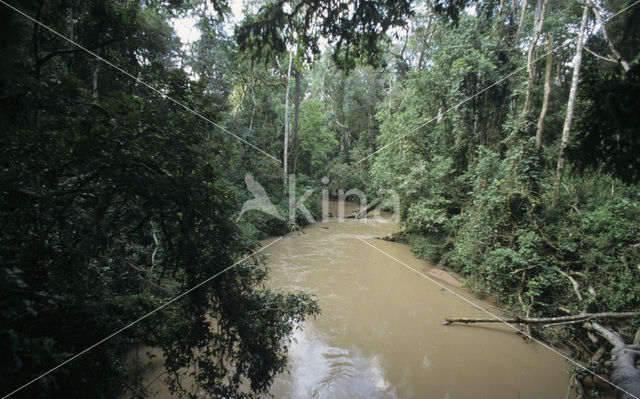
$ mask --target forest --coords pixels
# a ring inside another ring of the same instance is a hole
[[[259,182],[283,216],[289,213],[293,194],[317,220],[322,217],[321,191],[334,198],[348,189],[362,190],[369,199],[389,200],[380,190],[398,193],[399,213],[395,232],[385,239],[410,245],[413,254],[459,276],[467,290],[496,304],[528,334],[572,357],[570,387],[576,397],[640,397],[640,372],[635,359],[640,347],[640,0],[243,0],[1,0],[0,71],[0,259],[0,337],[2,398],[107,397],[154,397],[125,358],[134,345],[159,348],[165,359],[167,385],[178,396],[197,397],[180,383],[179,373],[190,367],[197,385],[211,397],[263,397],[278,374],[285,372],[292,332],[323,313],[317,297],[305,291],[285,292],[269,288],[268,250],[259,241],[303,229],[308,221],[299,207],[290,220],[258,212],[239,213],[250,198],[249,181]],[[198,38],[185,44],[174,25],[184,20],[192,22]],[[288,175],[295,175],[295,188],[291,193]],[[240,3],[240,17],[231,9]]]

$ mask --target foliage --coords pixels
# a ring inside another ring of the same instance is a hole
[[[377,147],[385,149],[376,155],[370,172],[375,186],[395,189],[400,196],[404,235],[415,254],[453,269],[465,277],[467,286],[478,292],[489,293],[514,310],[533,315],[557,316],[561,308],[575,313],[636,310],[640,301],[640,245],[637,238],[640,200],[635,175],[637,126],[635,108],[635,64],[625,75],[619,67],[586,54],[586,69],[577,111],[581,121],[574,127],[573,160],[583,173],[571,173],[556,193],[554,180],[561,126],[571,73],[562,66],[572,58],[571,52],[554,53],[556,68],[548,116],[544,126],[543,147],[539,152],[533,147],[537,120],[520,112],[525,83],[516,78],[502,79],[527,59],[513,43],[514,30],[500,26],[499,10],[478,4],[478,17],[460,13],[456,26],[429,18],[429,13],[420,16],[426,25],[408,49],[414,66],[394,89],[387,106],[379,109],[380,132]],[[556,38],[566,37],[566,25],[574,26],[578,9],[552,2],[546,26]],[[624,49],[626,59],[637,59],[638,49],[621,40],[623,28],[610,30]],[[584,340],[584,330],[563,329],[563,339]],[[540,106],[542,81],[537,77],[533,90],[533,106]],[[609,48],[595,37],[588,45],[604,54]],[[575,292],[572,280],[579,284],[581,300]],[[634,32],[633,24],[617,23]],[[628,323],[633,328],[640,320]]]
[[[258,247],[233,223],[238,204],[232,180],[239,173],[226,167],[230,159],[243,157],[236,142],[222,138],[200,119],[77,49],[65,50],[67,43],[11,14],[9,27],[23,33],[2,48],[15,54],[12,63],[3,62],[6,81],[2,88],[0,179],[1,260],[0,286],[6,294],[2,297],[0,339],[3,356],[0,382],[7,389],[14,389],[215,275],[220,275],[17,393],[14,397],[117,397],[127,389],[134,396],[144,395],[144,386],[129,384],[124,358],[136,343],[161,348],[171,388],[182,392],[178,377],[185,369],[196,370],[194,380],[211,395],[250,397],[265,390],[286,364],[287,338],[301,321],[319,311],[316,302],[307,293],[275,293],[262,286],[268,274],[260,257],[243,258]],[[191,77],[173,61],[181,51],[166,18],[173,12],[136,2],[24,3],[27,13],[35,10],[42,21],[103,55],[106,59],[181,102],[191,105],[210,120],[221,121],[230,90],[224,79],[224,64],[209,65],[206,59],[230,51],[228,42],[212,34],[200,44],[193,67],[201,79]]]
[[[534,40],[534,5],[521,9],[523,2],[473,1],[261,1],[252,1],[232,40],[222,25],[228,2],[154,1],[29,1],[21,5],[24,11],[217,124],[213,126],[14,13],[3,13],[2,60],[0,157],[1,287],[6,294],[2,300],[0,343],[4,354],[0,379],[4,387],[25,382],[239,260],[257,248],[256,239],[289,233],[289,200],[279,163],[232,137],[229,132],[278,158],[283,153],[286,75],[285,51],[296,52],[294,66],[301,93],[290,102],[300,105],[299,122],[292,121],[292,166],[296,173],[296,201],[308,190],[314,191],[305,204],[315,218],[320,217],[320,193],[358,188],[374,199],[379,189],[392,189],[399,195],[402,230],[394,235],[408,242],[415,254],[461,273],[472,290],[491,294],[516,312],[555,317],[560,312],[637,310],[640,299],[638,148],[638,8],[629,9],[606,23],[610,39],[631,68],[625,72],[617,59],[606,60],[612,51],[600,28],[590,30],[578,91],[568,170],[561,185],[555,182],[561,131],[572,74],[573,38],[581,15],[580,4],[550,0],[529,76],[526,53]],[[163,350],[171,388],[181,392],[177,374],[188,368],[202,389],[221,397],[251,397],[263,393],[286,364],[287,338],[300,321],[319,312],[316,302],[306,293],[284,294],[263,288],[267,273],[262,257],[253,257],[35,383],[21,394],[25,397],[73,396],[116,397],[126,390],[137,398],[148,394],[141,385],[128,384],[125,354],[139,342]],[[285,220],[252,210],[235,223],[243,203],[252,198],[243,181],[248,172],[261,184]],[[548,113],[542,124],[542,148],[534,148],[546,76],[542,53],[551,38],[562,45],[553,51]],[[201,39],[183,48],[170,25],[171,17],[187,15],[197,19]],[[580,354],[586,360],[594,349],[578,326],[567,326],[552,340],[581,341]],[[606,16],[626,8],[628,1],[601,2]],[[624,333],[640,324],[636,319],[618,327]],[[302,227],[308,222],[298,210],[294,222]],[[523,113],[525,93],[530,94],[531,106]],[[320,51],[321,37],[333,47]]]
[[[585,66],[581,96],[586,105],[578,123],[579,131],[574,141],[570,155],[580,169],[604,167],[610,173],[628,183],[636,183],[640,181],[640,167],[638,154],[640,150],[640,136],[637,131],[640,122],[638,114],[632,110],[640,108],[640,65],[635,59],[630,70],[625,73],[620,66],[611,63],[603,64],[596,59],[589,59]],[[640,20],[640,13],[637,9],[631,11],[627,19],[626,29],[618,34],[625,38],[625,57],[633,59],[640,51],[639,32],[637,27]],[[606,47],[597,36],[587,44],[601,52],[606,51]]]
[[[364,0],[345,2],[334,0],[301,0],[291,3],[281,0],[267,2],[261,7],[257,14],[248,16],[236,30],[236,34],[241,50],[252,50],[257,58],[283,53],[291,45],[302,49],[308,59],[320,54],[319,39],[323,36],[334,49],[332,57],[336,64],[345,69],[352,69],[355,65],[355,60],[361,58],[367,64],[378,65],[383,58],[380,43],[385,37],[385,33],[392,28],[405,26],[406,18],[412,14],[409,0],[386,0],[375,2]]]
[[[300,142],[298,157],[298,171],[313,177],[319,177],[318,173],[324,165],[328,162],[330,154],[334,153],[338,145],[338,141],[335,138],[334,132],[330,131],[327,126],[326,114],[324,111],[324,105],[319,101],[310,99],[303,102],[301,106],[301,114],[299,138]]]

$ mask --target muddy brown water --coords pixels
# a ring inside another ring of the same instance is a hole
[[[526,342],[505,325],[475,326],[443,326],[445,317],[483,317],[487,315],[359,240],[361,238],[411,267],[441,281],[459,294],[488,309],[492,305],[464,291],[453,277],[414,257],[407,245],[374,239],[389,234],[396,228],[392,221],[331,219],[326,223],[317,223],[304,229],[304,233],[293,233],[266,249],[270,271],[269,288],[290,292],[303,290],[315,295],[322,310],[321,316],[302,325],[289,349],[289,369],[277,377],[269,393],[278,398],[565,398],[569,381],[568,364],[563,358],[538,344]],[[170,397],[160,377],[154,384],[157,398]],[[148,381],[163,370],[159,363],[148,370]]]

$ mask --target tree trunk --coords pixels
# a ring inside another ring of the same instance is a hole
[[[506,0],[500,0],[499,7],[498,6],[498,11],[497,15],[498,19],[501,17],[503,9],[504,9],[505,1]]]
[[[289,93],[290,84],[289,83],[290,79],[293,55],[290,51],[289,56],[289,63],[287,73],[287,78],[285,94],[285,115],[284,124],[285,122],[284,131],[284,143],[283,164],[284,168],[283,189],[283,194],[286,194],[286,190],[288,179],[288,148],[289,130],[290,126],[289,119],[290,108]]]
[[[617,387],[623,389],[624,393],[620,398],[627,399],[631,399],[640,398],[640,372],[635,365],[635,357],[640,354],[640,330],[636,333],[634,341],[632,345],[627,345],[619,334],[611,331],[594,322],[585,323],[585,328],[596,332],[603,337],[614,346],[611,352],[611,357],[614,369],[611,375],[612,381]]]
[[[558,160],[553,203],[557,206],[557,201],[558,191],[563,178],[566,158],[566,150],[568,146],[573,113],[575,105],[576,94],[578,86],[580,69],[582,60],[583,44],[588,18],[589,8],[586,4],[584,8],[579,34],[577,41],[576,54],[574,60],[574,69],[567,107],[566,115],[564,123],[560,150]]]
[[[378,205],[383,201],[381,199],[377,199],[375,200],[370,202],[366,205],[365,206],[361,206],[361,210],[355,215],[344,216],[346,217],[344,218],[355,218],[360,219],[364,218]]]
[[[527,61],[528,81],[525,96],[525,101],[523,111],[522,113],[523,117],[527,115],[530,108],[531,98],[531,94],[535,78],[535,61],[534,59],[536,46],[542,31],[542,27],[544,22],[544,18],[548,0],[537,0],[534,19],[534,35],[531,43],[529,47]]]
[[[538,151],[541,147],[544,121],[548,110],[551,88],[551,79],[553,51],[553,37],[551,34],[547,34],[548,53],[547,54],[545,76],[543,102],[537,126],[535,147]]]
[[[299,121],[299,111],[301,99],[301,68],[295,71],[295,86],[294,109],[293,127],[292,144],[292,170],[294,174],[297,173],[297,165],[298,143]]]
[[[527,0],[524,0],[521,6],[522,6],[521,12],[520,15],[520,19],[519,19],[517,31],[515,36],[514,41],[517,45],[522,28],[527,5]]]
[[[97,100],[98,98],[98,78],[100,67],[100,61],[96,60],[93,68],[91,77],[92,77],[91,95],[93,100]]]
[[[416,68],[416,71],[422,70],[423,61],[424,57],[425,50],[421,50],[420,53],[418,61]]]

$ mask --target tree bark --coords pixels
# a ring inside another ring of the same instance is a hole
[[[420,53],[418,61],[416,68],[416,71],[422,70],[423,61],[424,57],[425,50],[421,50]]]
[[[98,78],[100,67],[100,61],[95,59],[95,63],[92,72],[91,79],[92,77],[91,95],[93,100],[97,100],[99,96],[98,89]]]
[[[295,79],[294,112],[293,124],[292,145],[292,170],[294,174],[297,173],[297,166],[298,144],[299,120],[299,113],[301,98],[301,68],[297,68],[294,75]]]
[[[523,109],[522,115],[526,116],[529,112],[531,100],[531,94],[535,78],[535,61],[534,59],[536,46],[542,32],[542,27],[544,22],[544,18],[548,0],[537,0],[535,11],[534,24],[534,37],[529,47],[527,61],[528,81],[525,96],[525,103]]]
[[[540,149],[542,144],[542,137],[544,122],[548,110],[551,88],[551,79],[553,51],[553,37],[551,34],[547,34],[547,38],[548,50],[546,62],[545,77],[544,87],[543,102],[537,126],[535,146],[536,151]]]
[[[576,315],[540,318],[522,317],[513,317],[497,319],[498,318],[446,318],[445,325],[456,323],[460,324],[487,323],[501,323],[505,322],[509,323],[530,324],[543,324],[585,321],[596,318],[601,319],[615,319],[639,316],[640,312],[606,312],[602,313],[583,313]]]
[[[617,387],[621,388],[625,391],[621,397],[624,399],[631,399],[640,398],[640,372],[635,365],[635,359],[640,353],[640,330],[636,333],[634,341],[632,345],[627,345],[620,335],[607,329],[595,322],[590,322],[585,324],[585,328],[596,332],[603,337],[614,346],[611,352],[611,357],[614,369],[611,375],[612,381]]]
[[[293,55],[290,51],[289,56],[289,61],[287,73],[287,79],[285,93],[285,111],[284,142],[283,165],[284,169],[283,186],[283,194],[286,194],[286,191],[288,179],[288,144],[290,124],[289,121],[290,106],[289,95],[291,68],[293,59]]]
[[[527,0],[524,0],[521,6],[522,6],[521,12],[520,15],[520,19],[519,19],[517,31],[515,36],[514,41],[517,45],[522,28],[527,5]]]
[[[499,6],[498,7],[498,11],[497,15],[498,19],[501,17],[503,9],[504,9],[505,0],[500,0]]]
[[[574,60],[574,69],[567,107],[566,115],[564,123],[560,150],[558,160],[553,203],[557,206],[557,201],[558,191],[563,178],[566,158],[566,150],[568,146],[577,90],[578,86],[580,69],[582,60],[583,44],[588,18],[589,6],[585,4],[579,34],[577,41],[576,54]]]

